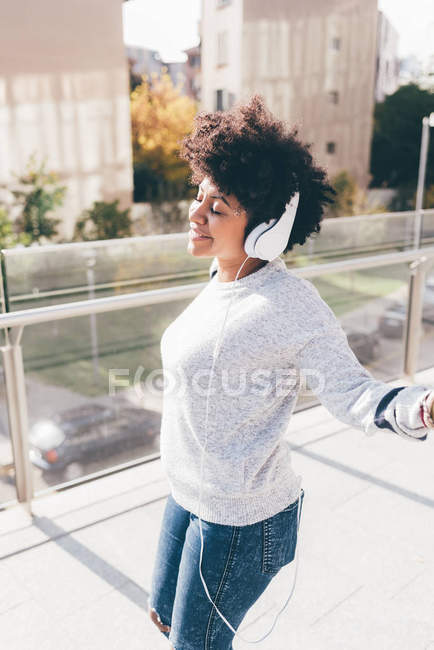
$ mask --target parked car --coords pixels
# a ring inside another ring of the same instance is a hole
[[[72,467],[75,475],[83,473],[80,470],[82,465],[115,454],[151,441],[160,431],[161,418],[159,413],[141,408],[122,406],[117,410],[97,403],[93,403],[60,412],[49,418],[42,419],[33,424],[29,432],[30,458],[32,463],[47,473]]]
[[[406,303],[396,301],[391,304],[380,317],[378,323],[379,332],[385,337],[390,338],[402,338],[404,334],[405,324],[407,312],[407,307]],[[424,301],[422,309],[422,321],[428,323],[434,324],[434,291],[425,289]],[[422,327],[422,333],[425,334],[425,328]]]
[[[407,308],[404,303],[396,302],[391,304],[379,318],[378,323],[378,328],[382,336],[389,338],[402,338],[404,332]]]
[[[377,331],[365,332],[353,330],[346,331],[347,338],[349,345],[360,362],[363,364],[378,358],[379,349],[381,344],[379,335]]]

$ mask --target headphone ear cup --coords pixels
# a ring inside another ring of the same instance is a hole
[[[244,243],[244,249],[247,255],[254,258],[258,257],[257,252],[255,248],[256,243],[261,235],[270,228],[270,224],[266,224],[265,222],[262,222],[251,231],[247,237]]]
[[[297,191],[286,205],[285,210],[279,219],[271,218],[268,223],[262,222],[255,228],[252,231],[246,239],[244,246],[246,252],[249,256],[270,261],[282,253],[285,247],[292,229],[299,201],[299,192]]]

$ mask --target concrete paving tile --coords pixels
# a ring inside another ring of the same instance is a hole
[[[23,549],[46,542],[50,537],[32,524],[31,524],[20,529],[6,533],[0,537],[0,558],[4,557]]]
[[[142,590],[132,583],[127,582],[119,588],[104,595],[97,600],[71,612],[58,621],[47,643],[40,646],[39,650],[77,650],[81,648],[88,650],[142,650],[168,650],[168,641],[152,623],[148,617],[148,599]]]
[[[348,650],[365,650],[370,647],[379,650],[425,650],[426,646],[434,637],[434,622],[428,621],[418,618],[403,616],[402,612],[381,595],[376,593],[372,588],[362,588],[321,619],[314,624],[315,632],[321,635],[324,643],[324,648],[344,648]]]
[[[341,505],[334,511],[360,527],[370,531],[374,537],[381,537],[389,539],[391,547],[396,540],[415,547],[422,557],[432,557],[434,542],[434,509],[430,505],[431,497],[428,498],[428,506],[425,502],[428,496],[417,493],[417,486],[412,494],[400,488],[397,476],[395,485],[391,483],[391,487],[366,491]]]
[[[19,503],[15,505],[7,508],[0,512],[0,518],[1,524],[0,531],[0,539],[16,531],[22,531],[31,526],[32,522],[29,513],[23,505]]]
[[[145,582],[150,583],[153,561],[157,548],[159,530],[153,520],[147,516],[147,507],[116,517],[99,525],[88,527],[74,533],[74,537],[85,548],[89,548],[96,556],[101,558],[110,565],[113,566],[127,578],[141,584]]]
[[[324,616],[361,587],[343,574],[329,566],[316,564],[303,558],[300,562],[294,592],[286,607],[279,617],[271,633],[260,643],[264,650],[285,650],[291,647],[298,647],[307,650],[326,650],[321,638],[311,627],[313,621]],[[269,586],[267,590],[249,611],[240,626],[242,636],[248,640],[257,640],[270,631],[278,613],[283,606],[292,588],[293,570],[290,577],[290,567],[286,567]],[[249,645],[241,639],[235,639],[234,648],[244,648]],[[263,597],[268,594],[268,598]]]
[[[322,504],[330,510],[336,509],[339,505],[373,487],[377,474],[381,469],[381,465],[374,470],[366,471],[365,468],[359,469],[356,463],[343,465],[334,461],[333,457],[327,457],[324,453],[319,457],[306,457],[293,452],[293,466],[296,473],[302,475],[302,485],[305,491],[305,503],[309,496],[312,503]],[[379,458],[378,463],[384,462]]]
[[[404,618],[412,618],[421,620],[434,625],[433,617],[434,607],[434,591],[433,587],[434,581],[434,567],[424,569],[410,581],[404,585],[390,597],[390,606]]]
[[[56,620],[37,602],[33,599],[29,599],[0,616],[1,643],[3,648],[7,648],[7,650],[40,650],[43,643],[51,638]]]
[[[99,598],[105,593],[124,582],[126,578],[114,567],[109,565],[102,559],[94,555],[90,549],[84,548],[75,540],[67,536],[57,543],[50,542],[42,546],[14,556],[3,561],[8,569],[25,587],[32,596],[46,612],[56,619],[65,615],[76,608]]]
[[[313,562],[320,563],[325,557],[331,566],[339,567],[344,573],[353,577],[355,581],[366,586],[371,586],[385,597],[389,597],[409,581],[419,574],[425,568],[424,559],[417,548],[410,549],[398,539],[392,542],[386,537],[372,535],[372,531],[361,522],[350,520],[325,510],[307,514],[303,526],[300,546]]]
[[[24,585],[7,567],[4,563],[0,563],[0,615],[5,613],[9,610],[30,599],[31,595]]]

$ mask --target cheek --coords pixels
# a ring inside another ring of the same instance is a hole
[[[213,224],[210,223],[210,231],[215,234],[215,236],[238,244],[244,242],[244,236],[245,226],[240,219],[235,218],[229,219],[214,220]]]

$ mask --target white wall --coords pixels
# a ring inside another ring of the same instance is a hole
[[[241,88],[242,53],[242,24],[243,0],[232,0],[227,7],[217,8],[217,0],[202,0],[201,27],[202,38],[201,47],[201,72],[202,76],[201,109],[209,111],[215,110],[215,90],[221,88],[235,94],[237,100],[240,96]],[[217,68],[217,33],[226,30],[228,34],[228,65]]]
[[[83,208],[89,207],[94,200],[120,198],[122,206],[130,205],[132,196],[132,156],[131,152],[128,73],[122,33],[122,0],[75,0],[68,2],[53,0],[22,0],[16,3],[3,2],[0,11],[0,183],[12,181],[12,172],[21,173],[31,153],[35,151],[40,158],[47,156],[47,168],[57,172],[68,188],[65,206],[58,215],[64,220],[58,234],[68,238],[72,235],[74,223]]]

